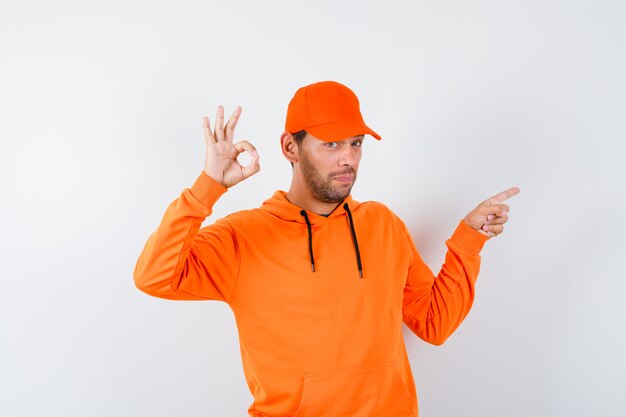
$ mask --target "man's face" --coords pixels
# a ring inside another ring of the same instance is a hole
[[[307,133],[302,141],[299,151],[299,163],[303,177],[310,192],[318,200],[327,203],[340,203],[349,195],[356,178],[362,151],[361,147],[364,139],[363,135],[332,142],[324,142]]]

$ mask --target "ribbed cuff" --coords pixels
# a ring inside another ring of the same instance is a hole
[[[211,208],[217,200],[227,191],[227,189],[207,174],[203,170],[190,189],[192,195],[202,203]]]
[[[474,255],[478,255],[482,249],[485,243],[489,238],[488,236],[484,235],[471,227],[461,220],[455,231],[449,240],[453,245],[467,253]]]

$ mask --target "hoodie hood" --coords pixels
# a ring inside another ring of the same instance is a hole
[[[360,204],[349,196],[341,203],[337,207],[330,215],[324,216],[309,212],[295,205],[287,200],[285,191],[278,190],[267,200],[262,204],[261,209],[265,210],[285,221],[301,223],[307,228],[308,238],[308,248],[311,267],[312,271],[316,272],[315,263],[315,257],[313,249],[313,226],[326,223],[343,216],[347,217],[349,229],[354,246],[357,266],[359,274],[359,278],[363,278],[362,264],[352,212],[357,210]]]
[[[303,209],[286,200],[286,191],[278,190],[268,199],[263,202],[261,208],[285,221],[291,221],[306,224],[304,217],[300,213]],[[329,216],[322,216],[309,211],[307,213],[311,224],[315,225],[333,218],[346,215],[346,210],[344,206],[347,202],[350,211],[354,213],[360,205],[360,202],[353,200],[350,194]]]

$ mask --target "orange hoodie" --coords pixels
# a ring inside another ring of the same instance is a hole
[[[133,277],[138,288],[152,296],[181,300],[213,299],[227,302],[234,313],[238,329],[244,373],[255,402],[247,409],[251,417],[295,416],[300,417],[417,417],[417,400],[413,378],[402,335],[402,321],[424,341],[440,345],[459,326],[471,307],[480,261],[479,253],[487,238],[462,222],[446,244],[448,248],[445,263],[436,278],[421,259],[403,222],[384,205],[374,202],[360,203],[349,197],[328,217],[306,212],[286,200],[284,191],[278,191],[259,208],[237,212],[200,229],[202,223],[226,189],[202,172],[190,189],[186,189],[167,209],[159,227],[149,238],[136,264]]]

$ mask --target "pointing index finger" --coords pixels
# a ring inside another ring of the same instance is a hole
[[[484,202],[491,205],[499,204],[516,195],[521,191],[518,187],[512,187],[491,197]]]

